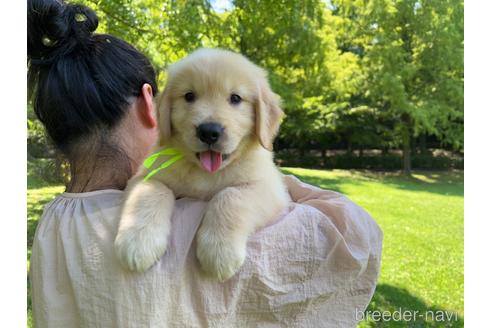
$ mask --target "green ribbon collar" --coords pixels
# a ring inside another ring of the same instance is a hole
[[[171,157],[161,164],[161,165],[154,169],[144,177],[144,181],[146,181],[160,171],[167,168],[176,162],[182,159],[184,156],[178,149],[174,148],[166,148],[154,153],[144,160],[143,164],[145,168],[150,169],[153,165],[157,159],[163,156]]]

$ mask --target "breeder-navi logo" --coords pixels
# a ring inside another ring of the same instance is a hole
[[[370,320],[378,322],[379,321],[400,321],[408,322],[412,321],[423,320],[431,322],[445,322],[458,321],[458,317],[457,313],[440,310],[433,311],[431,310],[423,312],[416,310],[404,310],[400,307],[398,310],[392,311],[386,311],[388,310],[380,311],[376,310],[372,311],[364,311],[357,309],[355,314],[357,322],[363,320],[369,321]]]

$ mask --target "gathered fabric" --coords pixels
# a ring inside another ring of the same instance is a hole
[[[273,223],[259,230],[248,239],[246,262],[230,280],[220,283],[202,273],[196,255],[195,236],[207,206],[206,202],[185,198],[176,200],[168,248],[162,258],[146,273],[127,272],[118,264],[113,247],[118,225],[123,192],[116,190],[105,190],[78,194],[63,193],[47,205],[37,228],[32,251],[30,276],[32,285],[33,320],[36,327],[230,327],[356,327],[361,312],[365,310],[374,292],[380,267],[382,240],[382,232],[368,213],[340,193],[325,190],[303,183],[293,176],[284,176],[292,201]]]

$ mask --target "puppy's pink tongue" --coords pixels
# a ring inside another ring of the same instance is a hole
[[[222,157],[221,153],[209,150],[210,151],[205,151],[200,153],[199,156],[200,161],[203,167],[203,168],[212,173],[218,170],[220,167],[222,163]]]

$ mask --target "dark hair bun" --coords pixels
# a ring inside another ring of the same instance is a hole
[[[28,42],[27,46],[28,56],[31,60],[31,64],[50,64],[57,58],[71,53],[76,49],[83,46],[90,41],[93,31],[95,31],[98,25],[98,18],[94,11],[82,5],[68,4],[55,0],[28,0],[27,12],[28,34],[27,38]]]
[[[28,86],[29,96],[35,113],[45,127],[50,138],[63,153],[70,156],[74,145],[80,140],[96,131],[106,131],[114,127],[127,114],[132,97],[140,96],[143,84],[149,83],[155,95],[158,91],[153,67],[147,58],[131,45],[111,35],[93,33],[99,23],[96,14],[85,6],[68,4],[54,0],[28,0]]]

